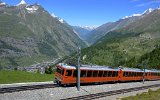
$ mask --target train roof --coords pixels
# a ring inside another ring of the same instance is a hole
[[[108,70],[117,71],[120,69],[118,68],[112,68],[109,66],[105,66],[91,65],[81,65],[80,68],[81,70],[85,69],[83,70]],[[64,68],[72,69],[76,69],[76,66],[71,66],[66,64],[60,63],[59,65],[63,67]]]
[[[114,68],[110,66],[105,66],[91,65],[81,65],[80,68],[81,70],[85,69],[83,70],[104,70],[115,71],[119,71],[121,68],[122,71],[126,71],[139,72],[144,72],[144,70],[136,68],[128,68],[122,67],[118,68]],[[71,69],[76,69],[76,66],[73,66],[62,63],[58,64],[64,68]],[[145,72],[160,72],[160,70],[154,70],[156,69],[152,70],[145,69]]]

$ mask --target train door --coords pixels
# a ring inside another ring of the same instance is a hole
[[[73,71],[75,70],[70,69],[66,69],[64,75],[64,80],[65,78],[64,82],[65,84],[74,83],[73,75]]]
[[[63,83],[64,70],[62,67],[57,66],[57,69],[56,70],[54,82],[60,85],[62,84],[60,83]]]

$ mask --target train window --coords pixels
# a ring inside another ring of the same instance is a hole
[[[129,75],[129,73],[127,72],[125,72],[125,77],[128,77]]]
[[[128,77],[132,76],[131,75],[130,71],[129,73],[128,71]]]
[[[123,77],[125,77],[126,72],[123,72]]]
[[[132,77],[136,76],[135,75],[134,71],[133,73],[132,71]]]
[[[85,70],[81,70],[81,74],[80,77],[86,77],[86,71]]]
[[[129,72],[130,77],[132,77],[132,72]]]
[[[138,75],[135,76],[139,76],[139,75],[138,71],[136,74]]]
[[[87,73],[87,77],[92,77],[92,71],[88,71]]]
[[[112,73],[112,77],[115,77],[115,73],[116,74],[114,70]]]
[[[116,71],[115,77],[119,76],[118,75],[118,71]]]
[[[102,77],[103,73],[103,71],[99,71],[98,77]]]
[[[136,72],[134,72],[134,76],[136,76]]]
[[[132,72],[130,72],[130,77],[132,77]]]
[[[130,77],[132,77],[132,72],[128,72],[130,73]]]
[[[66,76],[71,76],[72,74],[72,70],[66,70]]]
[[[104,71],[103,77],[107,77],[107,71]]]
[[[108,71],[108,75],[106,76],[111,77],[112,75],[112,71]]]
[[[147,73],[145,73],[145,76],[147,76]]]
[[[134,72],[134,76],[136,77],[136,72]]]
[[[73,77],[77,77],[77,70],[74,70]]]
[[[93,77],[97,77],[98,71],[93,71]]]
[[[56,72],[60,73],[62,76],[64,73],[64,69],[57,68]]]
[[[139,73],[139,76],[141,76],[141,73]]]

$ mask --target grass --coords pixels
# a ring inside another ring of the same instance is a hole
[[[149,90],[146,94],[146,92],[141,94],[137,94],[136,96],[132,96],[120,99],[123,100],[160,100],[160,89],[159,89],[156,91]]]
[[[4,84],[17,83],[32,82],[38,82],[49,81],[53,81],[54,77],[54,75],[52,74],[46,74],[32,73],[20,71],[0,71],[0,84]]]

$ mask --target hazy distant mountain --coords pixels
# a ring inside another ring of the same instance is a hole
[[[143,66],[142,65],[148,58],[149,60],[148,65],[156,65],[154,66],[147,66],[154,68],[158,67],[156,62],[158,57],[145,56],[145,59],[141,59],[145,55],[153,50],[158,47],[160,47],[160,10],[158,7],[158,9],[145,11],[145,13],[137,15],[138,16],[131,16],[123,18],[116,22],[106,24],[107,28],[110,26],[114,25],[114,27],[111,27],[109,32],[108,32],[101,38],[97,41],[97,43],[90,47],[83,50],[82,56],[84,55],[88,56],[86,58],[86,62],[88,62],[100,65],[107,65],[116,66],[121,65],[129,67],[136,67],[139,65]],[[115,29],[114,29],[118,24],[120,25],[120,21],[122,26],[117,26],[119,27]],[[152,60],[156,60],[155,64]],[[159,55],[158,52],[154,55]],[[141,60],[142,61],[138,61],[140,58]],[[115,25],[113,24],[118,23]],[[132,19],[135,18],[137,19]]]
[[[80,38],[87,42],[89,41],[89,38],[90,34],[89,33],[93,30],[97,28],[94,26],[93,27],[87,26],[73,26],[73,27],[77,34]]]
[[[61,56],[67,55],[76,50],[78,46],[85,47],[86,45],[78,36],[73,30],[73,28],[62,20],[63,19],[58,19],[52,16],[40,5],[38,4],[30,5],[28,4],[23,0],[16,6],[9,6],[4,3],[0,2],[0,66],[24,66],[29,65],[36,62],[45,61],[49,59],[53,59]]]

